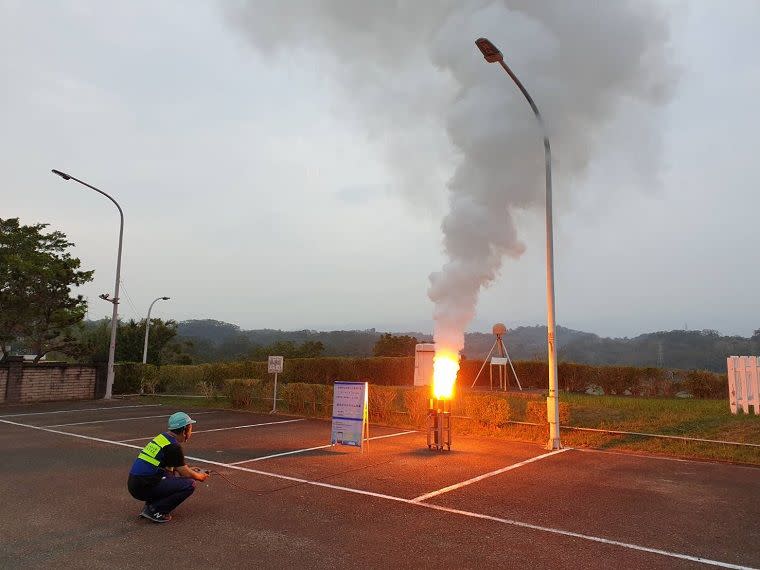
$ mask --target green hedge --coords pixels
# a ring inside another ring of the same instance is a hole
[[[539,423],[546,423],[546,405],[542,396],[524,397],[508,395],[502,392],[486,393],[459,392],[450,403],[450,411],[459,421],[466,419],[479,428],[496,429],[505,427],[509,420],[528,421]],[[430,390],[426,388],[377,386],[370,384],[368,393],[370,420],[374,422],[423,428],[426,424],[430,401]],[[332,414],[333,386],[326,384],[300,383],[288,383],[278,387],[278,411],[312,417],[330,418]],[[259,411],[267,411],[272,409],[273,382],[256,379],[230,379],[225,381],[223,391],[234,407]],[[569,406],[561,402],[561,420],[566,424],[569,420]]]
[[[598,366],[563,362],[558,364],[559,389],[570,392],[584,392],[589,385],[598,385],[607,395],[630,395],[648,397],[673,397],[679,392],[685,391],[698,398],[728,398],[726,375],[705,371],[670,370],[647,367],[619,366]],[[516,361],[514,366],[523,388],[543,389],[548,387],[548,363],[533,361]],[[471,386],[483,361],[464,361],[458,376],[458,385]],[[478,380],[477,386],[487,386],[489,382],[487,366]],[[509,368],[510,386],[515,387],[515,381]]]
[[[228,398],[234,407],[259,411],[267,411],[272,409],[272,397],[273,383],[263,381],[256,379],[229,379],[224,381],[223,391],[224,395]]]
[[[283,383],[296,382],[323,384],[331,384],[335,381],[363,380],[380,385],[403,385],[412,383],[414,368],[414,358],[408,357],[397,358],[391,357],[356,358],[327,357],[307,359],[286,359],[284,370],[278,377]],[[221,390],[226,379],[239,379],[272,378],[267,372],[267,362],[244,361],[212,363],[195,365],[166,365],[158,368],[158,392],[193,393],[196,385],[201,382],[206,382]],[[118,393],[127,393],[139,391],[143,364],[124,363],[117,365],[114,391]],[[154,365],[145,365],[149,370]]]
[[[601,387],[605,394],[672,397],[679,392],[686,391],[698,398],[727,398],[727,384],[725,375],[702,371],[669,370],[620,366],[595,366],[571,363],[560,363],[558,367],[560,389],[571,392],[583,392],[591,384]],[[271,379],[265,362],[244,361],[189,365],[167,365],[156,368],[152,365],[130,364],[117,364],[114,393],[131,393],[140,391],[141,379],[145,378],[147,387],[163,393],[200,393],[202,384],[207,389],[222,390],[226,379]],[[284,383],[330,384],[338,380],[367,381],[374,385],[397,386],[412,385],[414,373],[414,357],[343,358],[337,357],[305,359],[287,359],[279,380]],[[523,388],[546,389],[548,384],[548,367],[545,362],[531,361],[516,361],[514,365]],[[468,387],[472,384],[482,364],[481,360],[463,360],[458,378],[459,386]],[[487,367],[477,382],[480,387],[489,385]],[[508,369],[511,387],[515,387],[514,379]]]

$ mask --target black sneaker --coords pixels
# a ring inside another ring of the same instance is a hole
[[[163,514],[152,510],[146,505],[140,514],[140,516],[150,520],[156,523],[165,523],[171,521],[171,515],[167,514]]]

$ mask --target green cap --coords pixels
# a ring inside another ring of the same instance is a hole
[[[196,423],[196,421],[191,419],[189,415],[183,412],[176,412],[169,417],[168,424],[168,429],[171,430],[180,429],[190,424]]]

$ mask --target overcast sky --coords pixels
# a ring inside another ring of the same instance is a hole
[[[394,120],[355,101],[365,95],[329,54],[306,42],[266,49],[239,21],[233,2],[195,1],[129,2],[0,0],[0,117],[1,217],[48,223],[69,236],[84,267],[95,270],[95,280],[80,291],[89,298],[91,319],[110,315],[110,306],[96,296],[113,290],[119,215],[111,203],[91,190],[51,175],[50,168],[60,169],[103,189],[121,202],[125,215],[121,316],[141,319],[155,296],[173,297],[155,306],[153,315],[173,319],[214,318],[249,328],[418,330],[431,333],[433,305],[428,297],[429,277],[446,263],[441,223],[449,208],[447,185],[461,158],[451,145],[445,128],[428,115],[453,105],[458,93],[446,91],[444,52],[436,63],[415,70],[379,66],[374,77],[393,99]],[[760,4],[756,1],[694,1],[656,4],[665,19],[667,34],[660,57],[673,77],[668,95],[654,109],[618,104],[580,174],[571,176],[562,167],[573,160],[573,138],[559,136],[553,150],[558,166],[554,181],[557,323],[607,336],[630,336],[658,330],[709,328],[746,336],[760,326],[760,162],[758,102],[760,98]],[[535,205],[513,213],[525,254],[506,258],[496,281],[481,294],[470,330],[486,331],[497,320],[511,326],[545,324],[544,211]],[[509,60],[538,103],[548,102],[547,123],[560,88],[532,75],[530,65]],[[523,52],[513,43],[534,41],[539,53],[552,53],[540,35],[517,38],[492,25],[484,33],[516,59]],[[441,84],[424,116],[412,104],[404,114],[404,93],[434,85]],[[496,66],[487,67],[473,45],[475,27],[463,29],[463,39],[478,73],[501,73]],[[531,119],[529,108],[505,77],[504,104]],[[292,2],[290,17],[308,27],[311,12]],[[542,162],[538,129],[526,143]],[[594,22],[593,2],[581,3],[584,18]],[[646,136],[628,126],[646,121]],[[399,157],[419,170],[399,169]],[[610,50],[616,44],[616,30],[609,30]]]

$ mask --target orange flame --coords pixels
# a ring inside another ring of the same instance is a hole
[[[436,399],[449,399],[453,396],[453,392],[457,374],[460,367],[458,354],[445,350],[438,350],[433,360],[433,394]]]

